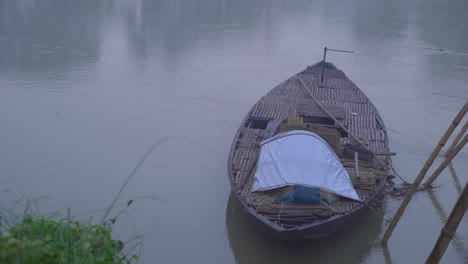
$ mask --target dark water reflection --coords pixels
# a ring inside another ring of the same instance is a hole
[[[244,263],[267,262],[382,263],[390,259],[376,244],[383,230],[383,220],[368,213],[350,228],[328,239],[304,243],[282,243],[268,238],[248,224],[229,197],[230,190],[225,166],[230,144],[239,123],[252,104],[281,81],[319,60],[324,46],[353,50],[354,54],[330,54],[329,58],[351,78],[374,102],[388,127],[392,151],[398,152],[393,162],[403,177],[412,179],[468,95],[468,30],[468,2],[464,0],[430,1],[314,0],[285,1],[275,0],[132,0],[75,1],[69,0],[0,0],[0,191],[6,188],[12,191],[2,195],[1,201],[9,201],[25,194],[36,196],[48,195],[53,197],[43,203],[44,211],[50,211],[72,204],[78,214],[106,206],[140,157],[155,140],[169,136],[176,136],[157,148],[126,189],[123,200],[153,194],[163,197],[168,203],[150,200],[136,203],[120,221],[117,230],[122,239],[155,230],[145,241],[142,258],[144,263],[218,263],[235,262]],[[437,181],[443,186],[430,194],[417,194],[389,243],[391,257],[395,263],[420,263],[424,261],[457,197],[457,186],[447,169]],[[465,220],[459,227],[457,242],[449,247],[443,261],[447,263],[465,263],[467,229]],[[462,151],[451,167],[461,176],[468,172],[467,151]],[[391,217],[400,201],[388,199],[385,218]]]
[[[362,263],[364,260],[364,256],[368,255],[372,249],[378,247],[378,243],[377,239],[381,231],[383,219],[372,213],[367,213],[363,215],[354,223],[348,228],[328,238],[312,241],[291,242],[281,241],[271,238],[260,231],[246,219],[240,210],[240,205],[233,194],[231,193],[226,211],[226,226],[231,248],[237,263],[310,263],[312,259],[314,263]]]

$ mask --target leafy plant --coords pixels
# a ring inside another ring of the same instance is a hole
[[[26,263],[24,264],[42,263],[130,263],[137,260],[137,255],[132,255],[128,256],[120,252],[125,244],[121,241],[113,240],[111,236],[112,232],[112,221],[99,225],[94,225],[88,222],[71,221],[68,219],[58,221],[41,217],[26,217],[22,221],[11,228],[7,231],[0,234],[0,263]]]

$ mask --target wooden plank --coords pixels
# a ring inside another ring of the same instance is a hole
[[[356,152],[354,152],[354,158],[355,168],[356,178],[360,179],[358,178],[360,178],[359,171],[359,166],[358,153]]]
[[[377,152],[375,153],[374,154],[374,155],[381,156],[396,156],[396,153],[394,152]],[[384,144],[379,144],[382,145]]]

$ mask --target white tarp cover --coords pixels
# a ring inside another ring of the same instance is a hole
[[[342,165],[340,160],[326,142],[316,134],[305,130],[294,130],[281,133],[271,138],[264,140],[261,144],[261,149],[253,184],[252,191],[261,191],[273,189],[289,185],[300,185],[319,188],[353,200],[361,201],[354,188],[347,172]]]

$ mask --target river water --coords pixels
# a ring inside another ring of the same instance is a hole
[[[464,0],[356,0],[299,0],[291,1],[269,0],[101,0],[40,0],[0,0],[0,204],[7,206],[24,194],[30,197],[49,197],[40,201],[40,210],[45,213],[69,207],[82,219],[102,217],[101,209],[109,205],[130,172],[153,143],[163,139],[130,181],[119,200],[119,207],[130,199],[140,198],[118,218],[115,233],[119,239],[126,240],[138,235],[145,235],[141,256],[142,263],[420,263],[427,258],[448,215],[467,179],[468,167],[468,150],[463,150],[437,181],[441,186],[432,192],[416,194],[389,242],[389,252],[384,252],[378,243],[385,229],[384,220],[373,213],[367,213],[347,229],[327,239],[297,243],[285,243],[269,238],[252,226],[239,212],[235,200],[231,198],[226,166],[231,141],[244,115],[259,98],[283,80],[322,59],[323,47],[352,50],[353,54],[329,53],[328,59],[345,72],[371,99],[378,109],[389,130],[391,150],[398,153],[393,162],[402,177],[412,180],[468,96],[468,2]],[[443,263],[468,263],[468,222],[465,216],[443,259]],[[387,198],[384,218],[391,218],[402,200]]]

